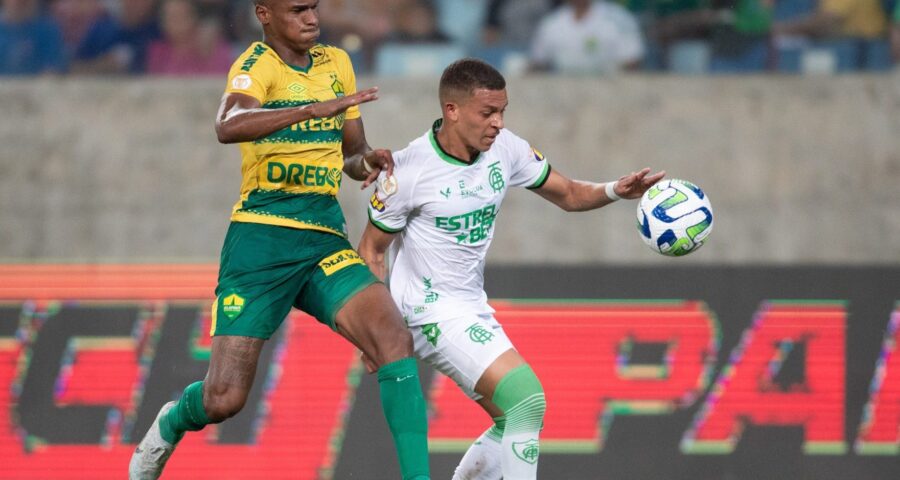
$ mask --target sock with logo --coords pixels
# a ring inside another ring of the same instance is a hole
[[[502,479],[501,462],[502,451],[501,446],[505,421],[505,417],[501,416],[494,418],[495,424],[481,435],[468,449],[455,470],[452,480],[498,480]]]
[[[504,480],[528,480],[536,478],[539,452],[539,436],[546,407],[544,391],[540,382],[529,365],[525,364],[511,370],[498,382],[491,401],[504,412],[505,422],[501,443],[501,455],[502,475]]]
[[[160,420],[160,434],[164,440],[174,445],[181,439],[186,431],[196,431],[200,430],[210,423],[203,405],[203,381],[198,381],[186,387],[180,399]]]
[[[425,480],[430,479],[428,459],[426,410],[415,359],[410,356],[382,366],[378,371],[378,379],[383,410],[397,449],[402,478],[406,480]]]

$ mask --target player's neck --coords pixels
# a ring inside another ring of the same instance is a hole
[[[478,156],[480,152],[476,149],[468,147],[460,136],[444,125],[436,133],[436,140],[444,152],[465,163],[473,163]]]
[[[309,54],[309,49],[303,49],[289,46],[289,45],[276,39],[266,36],[263,41],[266,44],[271,47],[281,60],[289,65],[305,69],[309,66],[312,60]]]

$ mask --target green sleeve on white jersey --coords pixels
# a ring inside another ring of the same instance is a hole
[[[511,164],[510,185],[518,187],[537,188],[543,185],[549,175],[550,169],[549,164],[541,152],[534,148],[526,141],[518,137],[515,137],[511,143],[511,156],[510,160]]]

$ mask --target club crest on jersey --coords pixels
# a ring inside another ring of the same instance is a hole
[[[545,160],[544,156],[541,152],[536,149],[532,147],[532,150],[535,160],[539,162]]]
[[[370,199],[370,204],[373,208],[379,212],[384,212],[386,207],[385,203],[378,198],[377,192],[373,192],[373,193]]]
[[[505,186],[505,182],[503,177],[502,170],[500,167],[500,162],[496,162],[488,166],[490,167],[489,176],[489,182],[492,189],[494,193],[498,193],[502,191]]]
[[[331,85],[331,88],[336,97],[342,97],[345,95],[345,91],[343,83],[338,79],[336,75],[332,75],[333,81]]]

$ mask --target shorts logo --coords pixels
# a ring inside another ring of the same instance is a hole
[[[370,199],[370,204],[373,208],[379,212],[384,212],[386,207],[384,203],[378,198],[377,193],[373,192],[373,193]]]
[[[358,253],[351,249],[347,249],[338,252],[320,261],[319,266],[327,277],[346,267],[356,264],[360,264],[365,265],[365,263]]]
[[[437,323],[432,323],[421,326],[421,330],[427,341],[436,347],[438,339],[442,332],[439,328]]]
[[[530,464],[534,464],[537,462],[539,454],[539,442],[535,439],[531,439],[525,442],[513,442],[512,448],[516,456],[520,459]]]
[[[424,292],[426,293],[424,303],[428,304],[437,302],[440,297],[439,293],[433,290],[431,279],[426,277],[423,277]]]
[[[473,342],[481,344],[485,344],[493,339],[494,333],[491,332],[479,323],[475,323],[470,326],[465,330],[469,335],[469,339]]]
[[[232,81],[232,88],[238,90],[246,90],[250,88],[252,84],[252,80],[250,76],[246,74],[241,74],[234,77]]]
[[[232,294],[222,298],[222,311],[226,317],[232,320],[242,313],[245,303],[245,299],[236,294]]]

